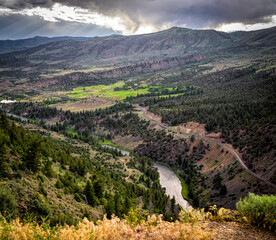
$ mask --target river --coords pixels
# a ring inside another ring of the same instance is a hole
[[[177,176],[172,170],[165,166],[157,163],[154,163],[154,167],[156,167],[159,173],[160,177],[160,183],[162,187],[166,189],[166,194],[170,196],[172,198],[174,195],[177,204],[179,204],[183,209],[187,209],[190,205],[183,197],[181,191],[182,191],[182,187],[181,182]],[[100,146],[115,149],[122,152],[123,155],[129,155],[129,152],[109,145],[102,145]]]
[[[183,197],[181,191],[182,191],[182,187],[181,182],[177,176],[172,170],[165,166],[157,163],[154,163],[154,168],[155,166],[158,170],[160,177],[160,183],[162,187],[166,189],[166,194],[170,196],[172,198],[174,195],[177,204],[179,204],[184,210],[188,208],[190,205]]]
[[[102,147],[114,149],[119,151],[124,155],[128,155],[131,154],[127,151],[117,148],[113,146],[107,145],[101,145]]]
[[[12,117],[17,118],[24,122],[28,122],[28,119],[24,117],[19,116],[14,114],[8,113],[6,113],[7,116],[11,116]]]

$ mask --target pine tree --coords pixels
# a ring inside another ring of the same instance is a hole
[[[0,145],[0,177],[8,177],[11,171],[9,166],[7,162],[8,161],[7,148],[7,147],[4,143],[1,147]]]
[[[107,202],[105,206],[105,210],[107,215],[108,216],[106,217],[110,219],[113,214],[115,214],[115,212],[114,199],[112,195],[107,196],[105,197],[107,200]]]
[[[28,149],[25,152],[22,159],[28,169],[32,170],[34,172],[38,172],[40,168],[41,164],[41,160],[40,159],[42,154],[41,153],[41,140],[35,138],[33,139],[32,139]]]
[[[94,183],[94,190],[96,195],[99,199],[103,197],[104,191],[104,183],[102,179],[97,179]]]
[[[90,180],[87,180],[86,187],[85,185],[84,193],[86,196],[88,202],[91,206],[95,206],[98,205],[98,200],[95,194],[93,186]]]
[[[227,188],[225,184],[221,185],[220,191],[220,195],[226,195],[227,191]]]
[[[174,195],[173,198],[171,200],[171,211],[174,212],[176,202],[175,197]]]
[[[120,217],[121,215],[121,211],[122,207],[121,202],[121,197],[119,193],[117,192],[116,191],[114,198],[115,211],[116,215]]]
[[[45,164],[44,168],[44,172],[46,176],[51,178],[54,177],[55,177],[55,173],[52,168],[52,162],[48,159]]]

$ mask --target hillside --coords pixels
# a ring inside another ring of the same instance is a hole
[[[24,39],[12,40],[0,40],[0,54],[11,53],[11,52],[22,51],[31,48],[41,45],[46,44],[53,42],[60,41],[68,40],[85,41],[86,41],[92,38],[78,37],[54,37],[50,38],[46,37],[37,36],[33,38]]]
[[[121,217],[132,209],[139,209],[153,213],[161,213],[168,219],[177,217],[179,205],[176,205],[168,209],[167,206],[172,200],[166,196],[160,186],[157,172],[150,161],[144,158],[125,156],[113,149],[105,149],[95,142],[89,144],[75,141],[50,131],[46,131],[31,124],[21,123],[22,127],[9,120],[2,114],[0,120],[0,145],[1,149],[0,162],[0,215],[8,220],[16,218],[36,220],[40,222],[46,217],[51,225],[60,224],[74,224],[85,217],[91,220],[102,219],[104,214],[109,218],[114,214]]]
[[[253,32],[235,33],[229,34],[212,30],[194,30],[182,28],[171,28],[171,29],[160,32],[150,34],[134,36],[115,36],[99,38],[86,41],[75,41],[71,40],[54,42],[16,53],[0,56],[1,64],[4,65],[21,67],[25,66],[40,66],[40,68],[47,68],[56,66],[64,68],[86,68],[87,65],[95,65],[103,67],[116,67],[125,65],[136,64],[139,62],[147,62],[165,59],[175,57],[181,57],[200,53],[207,57],[215,53],[220,54],[230,51],[247,51],[255,47],[271,47],[275,46],[275,28]]]

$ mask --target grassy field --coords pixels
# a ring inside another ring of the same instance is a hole
[[[127,98],[128,97],[134,97],[138,95],[136,94],[146,94],[150,93],[150,89],[158,89],[162,90],[166,89],[170,91],[174,89],[172,88],[161,88],[157,86],[155,86],[141,85],[142,88],[132,89],[134,88],[115,90],[117,88],[123,88],[125,84],[125,83],[121,81],[110,85],[101,85],[82,87],[76,88],[72,91],[68,92],[57,92],[57,94],[63,94],[73,98],[87,98],[98,97],[107,98],[111,100],[119,100],[119,101]],[[165,97],[181,95],[183,93],[177,93],[179,94],[163,95],[161,97]]]
[[[75,132],[74,133],[74,129],[69,129],[65,132],[75,135],[73,136],[77,136],[79,134]]]
[[[149,88],[135,90],[131,89],[127,90],[114,91],[115,88],[121,88],[124,86],[124,82],[119,82],[109,85],[100,85],[84,87],[76,88],[75,87],[74,91],[67,93],[67,96],[75,98],[85,98],[93,96],[103,97],[108,98],[114,100],[120,100],[124,99],[129,96],[135,96],[138,94],[144,94],[149,93]]]

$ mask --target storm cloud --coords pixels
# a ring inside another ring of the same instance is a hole
[[[17,11],[26,9],[30,9],[39,7],[44,8],[52,8],[57,3],[63,6],[67,6],[89,10],[89,12],[101,14],[108,17],[117,17],[121,19],[127,33],[136,33],[142,26],[149,26],[155,31],[165,29],[171,27],[176,26],[200,29],[201,28],[215,28],[223,24],[230,23],[254,24],[259,23],[267,23],[272,22],[274,14],[276,16],[276,0],[0,0],[0,7]],[[112,29],[118,32],[117,29]]]
[[[222,23],[228,23],[239,22],[247,24],[252,24],[262,22],[267,22],[271,20],[271,16],[276,13],[276,0],[185,0],[130,0],[0,0],[0,6],[17,9],[22,8],[30,8],[39,6],[44,7],[51,7],[54,3],[58,3],[69,6],[79,7],[110,16],[122,16],[129,19],[131,25],[138,25],[128,27],[136,27],[140,24],[149,23],[155,25],[166,25],[186,25],[193,28],[215,27]]]
[[[44,20],[37,16],[24,16],[17,14],[15,14],[8,17],[4,16],[0,16],[0,40],[11,39],[15,39],[30,38],[36,36],[45,36],[49,37],[62,36],[74,36],[76,37],[81,36],[85,37],[98,36],[105,36],[110,35],[116,33],[109,29],[99,27],[95,25],[81,23],[60,21],[58,22],[49,22]]]

